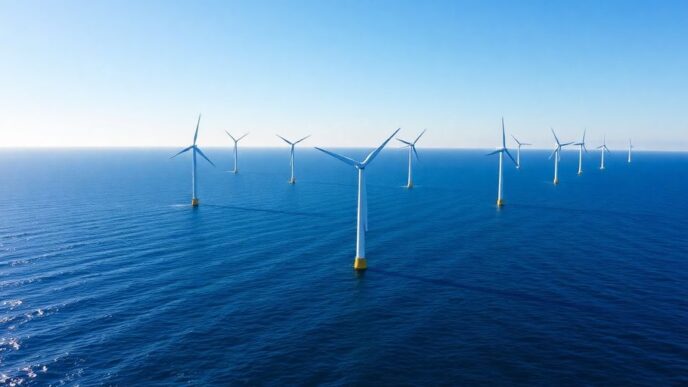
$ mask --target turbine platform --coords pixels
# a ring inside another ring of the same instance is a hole
[[[502,207],[504,205],[504,201],[502,199],[498,199],[497,202],[497,207]]]
[[[366,270],[367,268],[367,263],[365,258],[362,258],[356,257],[354,262],[354,266],[353,266],[355,270]]]
[[[288,183],[293,185],[293,184],[297,183],[296,182],[295,178],[291,178],[288,182]]]
[[[193,198],[191,203],[192,207],[197,207],[199,204],[199,199],[197,198]]]

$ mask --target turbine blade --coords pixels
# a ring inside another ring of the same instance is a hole
[[[426,131],[426,129],[424,129],[413,142],[414,146],[423,135]]]
[[[555,149],[549,157],[548,159],[552,159],[552,157],[556,154],[558,149],[556,147]]]
[[[505,130],[504,119],[502,116],[502,148],[506,149],[505,138]]]
[[[519,165],[516,162],[516,161],[510,153],[507,148],[504,148],[504,152],[507,154],[514,164],[515,165]]]
[[[361,164],[364,167],[374,159],[380,152],[384,147],[400,130],[400,128],[399,128],[393,132],[381,145],[369,154]]]
[[[517,139],[512,133],[511,137],[515,140],[518,145],[525,145],[527,144],[523,144],[518,141],[520,140],[517,140]]]
[[[349,158],[321,148],[317,147],[314,148],[337,159],[349,165],[356,167],[360,166],[360,164],[356,161]]]
[[[193,145],[195,145],[197,140],[198,132],[200,123],[201,115],[200,113],[199,115],[196,128],[195,131],[193,142]]]
[[[176,154],[171,157],[170,158],[170,159],[174,158],[179,155],[183,153],[188,151],[193,148],[193,145],[183,149]]]
[[[196,147],[196,149],[201,156],[212,165],[215,167],[215,164],[199,149],[201,148]]]
[[[275,135],[280,138],[288,144],[290,145],[294,145],[292,143],[283,137],[277,134]]]
[[[588,128],[584,129],[584,135],[583,133],[582,143],[585,143],[585,138],[587,129]]]
[[[552,127],[551,130],[551,131],[554,136],[556,142],[559,146],[560,143],[557,136],[556,135]]]
[[[248,135],[249,134],[248,132],[246,133],[237,139],[236,142],[240,141],[242,139]]]
[[[529,146],[533,144],[530,143],[520,143],[521,146]]]
[[[561,147],[573,144],[573,142],[567,142],[569,143],[560,144],[559,146]]]
[[[309,135],[305,137],[295,142],[294,141],[294,145],[298,144],[299,143],[310,137],[312,135]]]
[[[412,146],[413,144],[407,141],[397,138],[395,138],[399,141],[409,146]]]
[[[229,132],[225,130],[225,133],[236,143],[238,140],[235,139]]]
[[[412,149],[415,155],[417,160],[419,160],[419,156],[415,146],[411,146]]]
[[[503,151],[503,149],[499,149],[497,150],[496,150],[487,154],[486,155],[486,156],[493,155],[499,153]]]

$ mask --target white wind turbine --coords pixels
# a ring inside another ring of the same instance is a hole
[[[586,130],[585,128],[584,133],[581,142],[575,143],[573,145],[579,146],[579,157],[578,170],[577,174],[580,175],[582,174],[582,165],[583,151],[588,152],[586,147],[585,144],[585,140]]]
[[[533,144],[527,143],[521,143],[516,137],[512,135],[512,137],[516,142],[518,146],[517,149],[516,168],[520,168],[520,150],[522,146],[529,146]]]
[[[397,134],[400,129],[398,129],[390,136],[377,148],[368,154],[366,158],[361,162],[356,161],[344,156],[316,147],[316,149],[325,153],[351,166],[355,167],[358,171],[358,197],[357,220],[357,229],[356,254],[354,264],[354,269],[359,270],[365,270],[367,266],[365,255],[365,233],[367,230],[367,197],[365,180],[364,175],[364,170],[373,160],[390,140]]]
[[[290,145],[290,158],[291,176],[290,180],[287,182],[290,184],[295,184],[294,167],[294,153],[295,145],[296,145],[301,142],[310,137],[310,135],[307,136],[297,141],[293,142],[293,143],[283,137],[279,135],[276,135],[288,144]]]
[[[553,152],[549,157],[551,160],[554,156],[554,178],[553,182],[555,185],[559,183],[558,174],[558,164],[561,158],[560,155],[562,147],[572,144],[572,142],[561,144],[558,139],[553,129],[551,128],[552,133],[554,136],[556,142],[555,144],[555,148]]]
[[[412,142],[408,142],[404,140],[397,138],[397,140],[405,144],[409,150],[408,159],[408,179],[406,188],[410,189],[413,188],[412,171],[412,157],[414,153],[417,159],[419,159],[417,151],[415,145],[421,137],[425,132],[427,130],[423,130],[419,136]]]
[[[197,184],[196,177],[197,173],[196,168],[196,154],[198,153],[212,165],[215,166],[197,146],[196,143],[199,127],[201,115],[199,114],[198,120],[193,140],[193,144],[188,147],[183,149],[170,158],[173,158],[177,156],[190,150],[192,150],[192,206],[195,207],[199,205],[199,201],[196,195],[197,189]]]
[[[634,148],[632,144],[630,137],[629,139],[628,155],[628,159],[627,162],[630,163],[632,162],[632,149]]]
[[[492,152],[487,155],[499,154],[499,165],[498,186],[498,190],[497,207],[501,207],[504,204],[502,196],[503,190],[503,182],[502,184],[503,176],[503,154],[506,153],[513,162],[518,166],[517,162],[514,159],[506,147],[505,136],[504,120],[502,117],[502,141],[501,148],[499,148],[493,152]]]
[[[249,134],[250,133],[246,133],[240,137],[235,139],[230,133],[225,130],[226,134],[233,140],[234,144],[233,148],[234,164],[234,168],[231,172],[235,174],[239,173],[238,172],[238,142]]]
[[[606,145],[606,137],[607,136],[603,137],[603,143],[601,146],[596,147],[601,150],[601,159],[600,170],[604,170],[605,168],[605,163],[604,165],[605,157],[605,152],[611,153]]]

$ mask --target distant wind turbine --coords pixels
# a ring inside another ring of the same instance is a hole
[[[196,144],[198,133],[201,115],[199,115],[195,132],[192,145],[188,147],[183,149],[170,158],[173,158],[177,156],[190,150],[192,150],[192,206],[195,207],[199,205],[199,201],[196,195],[197,191],[197,184],[196,177],[197,173],[196,168],[196,155],[197,153],[205,159],[212,165],[215,166],[197,146]]]
[[[520,168],[520,150],[522,146],[529,146],[533,144],[527,143],[521,143],[516,137],[512,135],[512,137],[516,142],[518,146],[517,149],[516,168]]]
[[[558,164],[561,158],[560,155],[562,147],[572,144],[572,142],[562,144],[558,139],[553,129],[551,128],[552,133],[554,136],[556,142],[555,144],[555,148],[553,152],[548,159],[552,159],[554,156],[554,178],[553,182],[556,186],[559,182],[558,175]]]
[[[415,154],[416,158],[419,159],[417,151],[415,145],[421,137],[425,132],[427,130],[423,130],[413,142],[410,142],[397,138],[397,140],[405,144],[409,150],[408,157],[408,179],[406,188],[410,189],[413,188],[412,171],[412,162],[413,154]]]
[[[605,159],[605,152],[611,153],[606,145],[606,137],[607,136],[603,137],[603,143],[601,146],[596,147],[601,150],[601,161],[600,170],[604,170],[605,168],[605,163],[604,165]]]
[[[632,162],[632,149],[634,148],[632,144],[630,137],[629,139],[628,155],[628,159],[627,162],[630,163]]]
[[[230,133],[225,130],[226,134],[233,140],[234,144],[233,148],[234,164],[234,168],[231,172],[235,174],[239,173],[238,172],[238,142],[249,134],[250,133],[246,133],[240,137],[235,139]]]
[[[588,152],[586,147],[585,144],[585,140],[586,130],[585,128],[581,142],[575,143],[573,145],[579,146],[579,157],[578,170],[577,174],[580,175],[582,174],[582,165],[583,151]]]
[[[290,145],[290,158],[291,176],[290,180],[287,182],[290,184],[295,184],[294,167],[294,153],[295,145],[296,145],[301,142],[310,137],[310,135],[307,136],[297,141],[292,143],[292,142],[279,135],[276,135],[288,144]]]
[[[499,148],[493,152],[492,152],[487,155],[499,154],[499,161],[498,184],[498,190],[497,207],[501,207],[504,204],[502,195],[503,193],[503,155],[505,152],[518,168],[518,165],[506,147],[505,136],[504,120],[502,117],[502,141],[501,148]]]
[[[390,136],[377,148],[368,154],[366,158],[361,162],[356,161],[327,150],[316,147],[316,149],[329,155],[351,166],[355,167],[358,171],[358,197],[357,220],[357,229],[356,254],[354,262],[354,269],[359,270],[365,270],[367,267],[367,262],[365,256],[365,233],[367,230],[367,195],[364,174],[364,170],[373,160],[391,139],[398,133],[400,129],[398,129]]]

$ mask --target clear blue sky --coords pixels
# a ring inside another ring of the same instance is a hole
[[[606,134],[610,145],[622,148],[630,135],[639,148],[688,150],[688,1],[414,1],[235,1],[4,1],[0,2],[0,146],[175,146],[190,143],[197,113],[203,113],[199,143],[205,146],[228,146],[223,130],[253,133],[245,140],[248,146],[282,146],[274,133],[292,137],[314,134],[307,144],[329,146],[372,146],[397,127],[402,127],[402,137],[412,137],[423,128],[429,128],[422,145],[436,147],[496,147],[501,115],[505,116],[508,131],[543,148],[551,146],[550,125],[566,140],[574,140],[586,126],[593,146]]]

